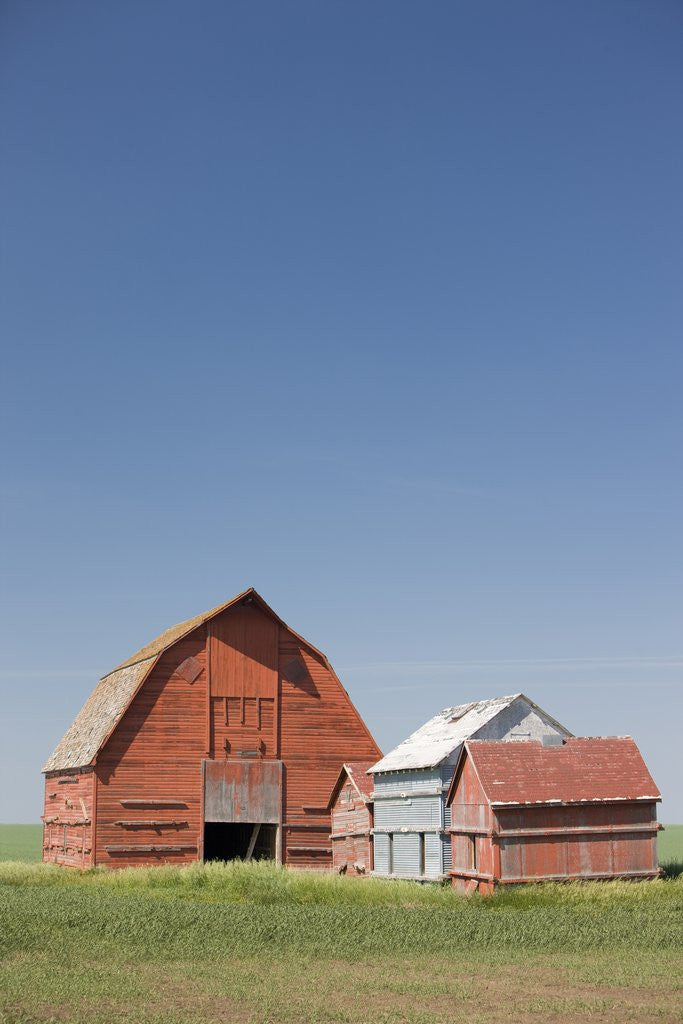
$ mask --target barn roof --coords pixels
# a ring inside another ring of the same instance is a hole
[[[228,601],[166,630],[102,678],[43,767],[43,773],[89,766],[122,717],[142,683],[160,655],[174,644],[217,615],[245,599],[251,600],[274,618],[328,664],[325,656],[286,625],[252,587],[248,588]]]
[[[135,664],[125,667],[102,678],[43,767],[44,772],[82,767],[91,762],[122,716],[149,670],[156,660],[154,656]]]
[[[372,782],[367,773],[372,764],[372,760],[348,762],[343,764],[334,786],[327,806],[329,810],[337,797],[346,777],[352,782],[362,800],[366,802],[371,802],[372,796]]]
[[[512,694],[446,708],[432,718],[370,768],[373,773],[437,767],[452,754],[464,740],[474,736],[481,728],[516,701],[521,699],[564,732],[568,731],[522,693]]]
[[[544,746],[541,742],[505,743],[499,741],[473,740],[466,743],[459,765],[469,755],[488,800],[495,805],[512,805],[609,801],[658,800],[660,794],[633,739],[629,737],[573,737],[556,746]],[[455,791],[460,770],[456,769],[449,799]]]

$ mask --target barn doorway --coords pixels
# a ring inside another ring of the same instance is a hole
[[[204,861],[226,861],[238,859],[247,860],[275,860],[276,853],[277,826],[272,824],[252,823],[243,823],[207,822],[204,829]]]

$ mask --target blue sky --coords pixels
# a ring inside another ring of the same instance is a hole
[[[664,794],[663,821],[683,821],[679,752],[683,671],[681,530],[683,142],[681,131],[683,9],[678,2],[354,3],[6,2],[0,11],[0,146],[2,401],[2,631],[0,667],[0,821],[36,821],[41,810],[41,765],[99,677],[161,630],[254,584],[286,621],[327,652],[380,744],[387,750],[443,705],[523,690],[578,734],[633,734]]]

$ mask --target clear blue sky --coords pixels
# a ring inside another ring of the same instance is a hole
[[[2,584],[0,821],[38,820],[44,760],[99,677],[164,628],[253,584],[288,622],[327,652],[380,744],[387,750],[444,705],[523,690],[578,734],[633,734],[664,794],[663,821],[683,821],[680,762],[683,665],[682,305],[683,7],[679,2],[253,3],[5,0],[0,9],[0,142],[2,401]]]

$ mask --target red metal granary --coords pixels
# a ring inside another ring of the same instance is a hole
[[[372,871],[372,829],[373,825],[372,778],[366,774],[374,761],[367,761],[344,763],[329,799],[328,808],[331,816],[333,869],[341,874],[364,875]]]
[[[370,763],[382,754],[324,654],[290,629],[252,588],[223,605],[169,629],[106,676],[99,683],[46,764],[43,859],[74,866],[104,865],[109,867],[232,858],[269,858],[294,866],[331,869],[329,793],[344,761],[366,759]]]
[[[650,878],[658,876],[656,845],[656,805],[661,796],[632,737],[554,739],[549,746],[539,742],[507,743],[474,740],[466,742],[456,767],[447,799],[452,813],[452,880],[455,890],[489,892],[499,884],[575,879]]]

